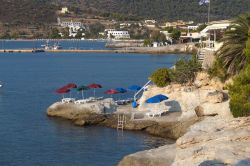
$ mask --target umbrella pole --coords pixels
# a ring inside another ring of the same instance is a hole
[[[94,88],[94,98],[96,94],[95,89]]]
[[[82,93],[82,97],[84,100],[83,90],[81,91]]]

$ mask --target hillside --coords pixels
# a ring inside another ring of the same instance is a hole
[[[0,22],[6,23],[19,24],[38,24],[51,23],[56,21],[56,19],[55,6],[51,4],[50,0],[0,0]]]
[[[133,15],[140,16],[148,18],[154,18],[160,20],[174,20],[178,19],[189,20],[194,20],[199,22],[203,22],[207,20],[207,10],[209,8],[205,5],[203,6],[199,6],[199,0],[78,0],[78,7],[85,13],[89,11],[96,14],[103,13],[118,13],[126,15]],[[241,13],[245,12],[250,11],[250,0],[211,0],[211,17],[213,20],[224,19],[230,18],[236,16]],[[76,6],[69,0],[62,0],[64,4],[71,4],[71,6]]]
[[[19,24],[49,23],[56,22],[56,10],[63,6],[67,6],[80,17],[99,16],[118,18],[122,19],[129,16],[144,18],[153,18],[159,20],[174,20],[178,19],[189,20],[193,20],[199,22],[203,22],[207,20],[207,5],[199,6],[199,0],[73,0],[75,1],[69,0],[0,0],[0,22]],[[239,14],[250,10],[250,0],[211,0],[211,16],[212,20],[225,19],[233,17]]]

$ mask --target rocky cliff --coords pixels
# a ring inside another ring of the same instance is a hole
[[[223,84],[216,80],[210,80],[206,73],[199,73],[195,82],[194,86],[184,87],[180,85],[173,85],[163,88],[159,88],[152,86],[146,91],[140,101],[140,110],[149,109],[154,109],[153,106],[143,103],[147,98],[160,93],[167,95],[170,99],[165,103],[161,103],[160,107],[164,108],[167,104],[174,111],[181,111],[182,115],[178,118],[180,122],[193,117],[198,117],[199,119],[196,123],[191,126],[184,135],[177,139],[176,144],[168,145],[152,150],[140,152],[126,156],[119,164],[119,166],[126,166],[130,164],[138,166],[152,165],[163,166],[199,166],[206,166],[211,165],[226,166],[231,165],[242,166],[246,166],[250,165],[250,117],[236,119],[232,117],[229,107],[229,100],[227,95],[227,91],[223,90]]]
[[[119,166],[126,166],[130,165],[141,166],[187,166],[207,166],[211,165],[226,166],[250,166],[250,118],[224,119],[220,117],[206,117],[205,119],[197,123],[190,127],[189,131],[183,136],[178,139],[175,144],[171,145],[167,145],[159,148],[147,151],[140,152],[126,156],[119,164]]]

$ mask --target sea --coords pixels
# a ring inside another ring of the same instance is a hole
[[[49,106],[55,102],[61,100],[61,95],[56,94],[55,90],[69,83],[74,83],[78,85],[87,85],[93,83],[101,84],[104,87],[96,90],[96,96],[111,97],[104,94],[107,89],[122,87],[126,88],[131,85],[138,85],[142,86],[148,81],[148,77],[158,68],[168,68],[174,65],[177,60],[183,58],[190,58],[190,55],[179,54],[181,55],[171,54],[161,55],[139,54],[113,53],[0,53],[0,80],[3,86],[0,90],[0,166],[115,166],[126,155],[140,151],[158,147],[172,141],[155,137],[139,131],[118,131],[115,129],[94,126],[82,127],[74,126],[71,122],[55,118],[51,118],[46,115],[46,111]],[[44,41],[0,41],[0,47],[7,49],[15,48],[30,48],[39,47]],[[77,47],[84,49],[105,49],[105,42],[101,41],[78,41]],[[76,45],[75,41],[62,41],[61,43],[64,48],[70,49]],[[133,97],[133,92],[129,92],[121,96],[114,96],[115,99],[122,98],[129,98]],[[80,94],[72,90],[71,97],[79,98]],[[93,96],[93,90],[85,91],[85,96]]]

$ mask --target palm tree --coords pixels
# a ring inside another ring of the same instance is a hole
[[[232,25],[230,25],[228,29],[225,33],[221,41],[223,44],[220,50],[216,52],[217,57],[223,62],[224,66],[227,70],[228,74],[233,75],[237,74],[244,67],[246,63],[246,58],[244,50],[246,47],[246,43],[248,39],[250,36],[248,35],[248,31],[250,27],[250,13],[242,15],[241,15],[237,17],[237,18],[233,20]]]

